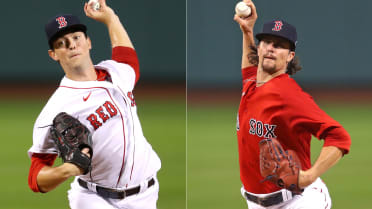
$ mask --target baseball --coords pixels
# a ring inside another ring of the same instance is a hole
[[[99,0],[89,0],[88,4],[92,6],[94,10],[99,10],[100,9],[100,5],[98,1]]]
[[[235,10],[236,14],[241,17],[248,17],[251,13],[251,9],[250,7],[245,4],[247,3],[242,2],[238,2],[236,5]]]

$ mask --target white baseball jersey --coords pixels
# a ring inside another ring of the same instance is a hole
[[[74,81],[64,77],[61,82],[59,87],[50,99],[38,117],[35,123],[33,133],[33,144],[28,153],[30,157],[34,153],[57,153],[57,148],[53,141],[49,135],[49,129],[55,116],[61,112],[65,112],[79,119],[92,133],[93,148],[92,169],[91,174],[80,176],[84,180],[92,182],[105,187],[123,189],[137,185],[147,178],[153,176],[160,169],[161,165],[160,159],[145,138],[137,114],[136,107],[132,93],[135,83],[135,74],[133,69],[129,65],[110,60],[101,62],[95,66],[96,69],[105,70],[111,75],[112,82],[106,81]]]

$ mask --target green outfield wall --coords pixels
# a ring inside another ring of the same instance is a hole
[[[61,78],[63,74],[60,66],[48,57],[48,46],[44,29],[45,23],[52,17],[58,14],[67,13],[78,15],[88,28],[88,34],[92,40],[93,46],[91,53],[94,63],[110,58],[111,54],[109,37],[105,26],[86,17],[83,10],[84,0],[35,0],[31,1],[9,1],[3,2],[3,9],[0,15],[2,48],[0,52],[1,66],[0,82],[6,82],[27,81],[52,82]],[[140,1],[126,0],[107,0],[107,4],[111,6],[120,17],[130,36],[139,56],[142,78],[155,81],[159,79],[185,80],[186,53],[185,49],[186,37],[186,5],[183,1],[166,0],[156,1],[144,0]]]
[[[240,86],[241,34],[238,25],[233,21],[234,7],[237,1],[225,0],[210,1],[206,0],[171,0],[151,1],[107,0],[108,4],[113,7],[126,27],[138,53],[141,66],[142,80],[157,82],[181,82],[186,80],[186,63],[188,87],[220,86],[225,87]],[[297,54],[303,66],[303,70],[294,76],[301,84],[311,86],[327,85],[331,86],[372,87],[372,75],[370,53],[372,42],[369,37],[372,31],[370,26],[372,2],[359,0],[352,3],[342,0],[338,1],[334,0],[325,1],[257,0],[256,4],[259,15],[255,32],[259,31],[264,22],[276,18],[282,18],[295,25],[298,31],[298,45]],[[43,27],[49,18],[59,13],[72,13],[78,15],[88,27],[88,34],[93,41],[92,57],[94,62],[110,58],[111,53],[108,35],[105,26],[84,16],[83,9],[84,0],[37,0],[33,1],[3,1],[3,10],[0,15],[2,48],[0,52],[1,66],[0,82],[30,81],[54,83],[64,75],[58,64],[49,58],[47,53],[48,47]]]
[[[310,86],[327,85],[334,86],[340,85],[354,87],[372,86],[372,78],[371,55],[370,50],[372,46],[370,21],[372,20],[372,1],[357,1],[335,0],[323,1],[319,0],[309,1],[303,1],[283,0],[279,1],[269,0],[255,0],[259,18],[256,23],[255,32],[260,31],[264,22],[278,18],[282,18],[297,27],[298,37],[297,54],[303,66],[303,70],[298,73],[295,77],[301,84]],[[207,85],[228,86],[240,85],[241,33],[238,24],[233,21],[235,1],[223,0],[212,1],[206,0],[188,0],[188,52],[188,86],[194,87]]]

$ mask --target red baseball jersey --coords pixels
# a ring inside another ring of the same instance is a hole
[[[246,191],[258,194],[262,194],[274,192],[281,189],[269,181],[261,182],[264,178],[260,175],[259,158],[259,143],[262,139],[269,138],[275,138],[279,140],[285,150],[291,149],[295,151],[300,158],[303,170],[307,170],[311,167],[310,154],[310,141],[313,134],[319,139],[324,139],[324,146],[335,146],[341,148],[345,154],[349,152],[351,141],[350,137],[344,128],[337,122],[320,109],[313,100],[311,96],[304,92],[292,78],[287,74],[283,74],[276,77],[259,87],[256,87],[256,80],[257,66],[242,69],[243,81],[242,95],[238,114],[237,125],[240,171],[241,180]]]

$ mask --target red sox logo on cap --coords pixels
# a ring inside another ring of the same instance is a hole
[[[67,26],[67,22],[65,18],[66,17],[61,16],[57,18],[56,19],[57,23],[58,21],[59,27],[60,28],[62,28]]]
[[[280,31],[281,30],[283,25],[282,21],[275,21],[274,24],[275,22],[275,26],[271,29],[274,31]]]

